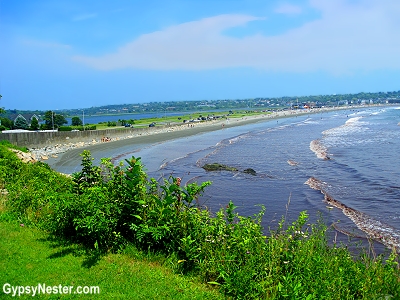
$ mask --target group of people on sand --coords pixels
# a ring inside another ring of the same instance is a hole
[[[109,137],[102,137],[101,142],[107,142],[111,141],[111,138]]]

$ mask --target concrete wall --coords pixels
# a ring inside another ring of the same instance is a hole
[[[102,137],[108,137],[112,138],[132,136],[137,134],[149,132],[163,128],[159,126],[160,127],[136,128],[115,129],[103,130],[95,130],[71,132],[72,131],[44,132],[30,132],[8,133],[0,133],[0,140],[8,140],[9,142],[18,146],[30,148],[40,148],[60,144],[83,142],[89,142],[93,140],[101,141]]]

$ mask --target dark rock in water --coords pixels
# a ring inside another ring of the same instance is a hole
[[[207,171],[232,171],[234,172],[239,170],[236,168],[221,164],[217,163],[213,163],[211,164],[205,164],[202,168],[206,170]]]
[[[242,172],[253,175],[254,176],[256,176],[256,171],[255,170],[251,168],[248,168],[246,169]]]
[[[217,163],[214,163],[210,164],[205,164],[202,168],[206,170],[207,171],[226,171],[237,172],[238,170],[237,168],[229,166],[222,164]],[[246,168],[248,169],[243,170],[243,173],[252,174],[250,175],[256,176],[257,174],[255,170],[251,168]]]

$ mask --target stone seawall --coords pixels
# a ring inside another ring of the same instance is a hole
[[[34,148],[41,148],[61,144],[85,142],[90,142],[94,140],[100,142],[104,138],[125,138],[133,136],[150,134],[159,130],[168,128],[168,126],[156,126],[158,127],[134,128],[115,129],[101,130],[78,131],[74,132],[70,131],[46,132],[31,132],[9,133],[0,133],[0,140],[7,140],[11,143],[21,147]]]

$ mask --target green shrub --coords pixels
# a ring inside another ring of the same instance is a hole
[[[128,239],[132,239],[133,234],[128,226],[138,220],[136,213],[138,207],[143,203],[146,196],[147,186],[147,180],[139,159],[126,160],[129,166],[112,166],[109,159],[103,159],[101,167],[93,166],[90,152],[84,151],[82,155],[82,171],[77,173],[73,174],[74,189],[79,197],[74,198],[74,203],[62,206],[59,209],[65,219],[67,215],[74,215],[73,219],[68,221],[66,225],[72,228],[60,228],[58,232],[70,232],[75,228],[76,231],[74,235],[80,241],[97,248],[106,249],[119,249]]]
[[[255,216],[244,217],[235,212],[235,205],[231,202],[213,216],[208,210],[199,208],[196,199],[211,182],[181,185],[181,178],[171,177],[161,182],[147,178],[139,158],[132,158],[115,166],[107,159],[102,159],[100,166],[92,165],[93,159],[88,151],[82,152],[82,169],[70,178],[54,172],[45,163],[23,164],[3,141],[0,145],[0,186],[8,191],[6,205],[8,210],[3,219],[15,218],[24,223],[38,225],[59,237],[103,251],[122,249],[129,242],[143,249],[167,254],[178,272],[185,273],[190,272],[200,276],[203,280],[218,287],[227,296],[236,299],[399,299],[400,295],[398,254],[394,252],[385,260],[383,255],[375,258],[363,253],[358,257],[353,257],[345,246],[328,245],[326,232],[328,228],[321,219],[315,224],[308,224],[308,215],[303,211],[295,222],[288,224],[283,218],[277,230],[266,235],[261,223],[265,210],[264,206]]]
[[[66,194],[71,193],[71,179],[61,174],[55,172],[46,164],[39,162],[32,164],[24,164],[18,158],[15,164],[8,165],[8,168],[3,169],[3,176],[6,176],[5,181],[8,185],[9,198],[7,205],[10,211],[15,213],[22,222],[30,224],[36,224],[40,225],[48,216],[49,205],[54,202],[58,202],[60,198],[64,198]]]
[[[16,154],[9,150],[8,147],[9,142],[4,140],[0,142],[0,175],[1,179],[5,184],[12,183],[16,179],[18,179],[20,169],[24,167],[24,165],[21,161],[16,155]],[[17,147],[12,147],[15,148]]]
[[[58,131],[71,131],[73,128],[69,126],[60,126],[58,129]]]
[[[95,125],[86,124],[85,126],[70,126],[71,130],[85,131],[90,130],[96,130],[97,128],[97,126]]]
[[[192,231],[196,229],[198,216],[209,216],[207,212],[199,210],[193,202],[203,191],[206,186],[211,182],[203,182],[200,186],[195,183],[190,184],[184,187],[181,186],[181,179],[171,177],[167,180],[164,180],[164,184],[160,185],[154,180],[151,181],[153,194],[138,208],[138,214],[137,218],[141,221],[138,223],[133,223],[129,226],[135,233],[138,244],[145,248],[150,247],[156,250],[161,250],[167,253],[180,252],[185,254],[184,244],[183,246],[181,239],[190,235]]]
[[[0,146],[4,146],[3,151],[8,152],[8,150],[9,148],[19,150],[23,152],[28,152],[28,149],[25,147],[20,147],[12,144],[7,140],[0,140]]]
[[[97,166],[93,166],[92,162],[94,158],[92,158],[90,152],[85,149],[81,155],[82,159],[81,167],[82,165],[82,171],[72,174],[73,180],[75,187],[75,191],[79,194],[83,194],[87,188],[92,187],[96,185],[101,184],[101,168]]]

